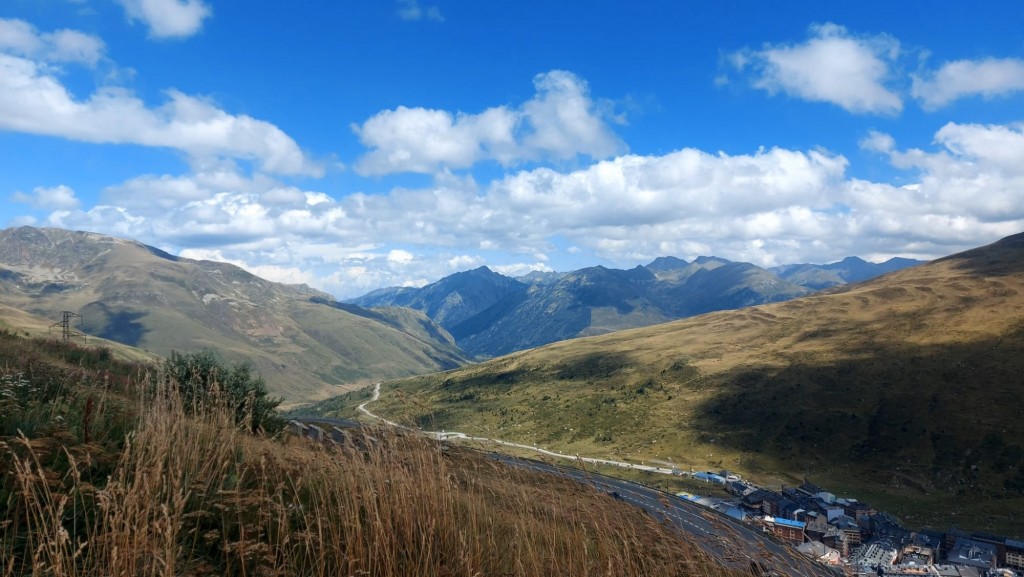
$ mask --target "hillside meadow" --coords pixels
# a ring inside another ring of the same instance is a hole
[[[698,470],[729,468],[769,485],[796,484],[807,478],[840,494],[853,496],[898,515],[909,527],[952,527],[1024,535],[1024,380],[1024,234],[995,244],[888,275],[875,280],[787,302],[707,315],[657,326],[562,342],[453,371],[386,383],[374,412],[418,426],[533,444],[568,453],[640,462],[655,459]],[[322,412],[353,416],[356,402],[354,395],[317,407]]]

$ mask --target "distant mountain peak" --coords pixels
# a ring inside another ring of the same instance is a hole
[[[662,256],[655,259],[647,265],[647,268],[660,271],[667,271],[685,268],[689,263],[685,260],[672,256]]]
[[[857,256],[849,256],[834,264],[838,264],[847,265],[855,264],[859,265],[866,264],[871,264],[863,259]]]

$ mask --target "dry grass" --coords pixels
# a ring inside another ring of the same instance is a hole
[[[271,439],[252,437],[235,426],[232,413],[211,409],[190,418],[167,383],[146,393],[108,388],[109,396],[132,401],[130,430],[104,474],[98,474],[97,455],[111,452],[64,426],[37,427],[34,436],[22,434],[0,438],[0,454],[7,471],[0,486],[5,520],[0,523],[0,574],[4,577],[38,576],[149,575],[399,576],[674,575],[710,576],[729,575],[679,534],[627,505],[575,482],[505,466],[478,454],[448,448],[424,439],[375,431],[351,434],[345,443],[321,445],[293,438]],[[88,420],[98,423],[125,418],[122,405],[112,402],[92,403]],[[67,381],[58,397],[69,395],[77,386]]]

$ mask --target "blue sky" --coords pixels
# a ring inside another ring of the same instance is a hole
[[[595,266],[631,267],[668,254],[689,259],[705,253],[765,265],[838,260],[845,256],[934,258],[1024,231],[1024,13],[1018,3],[839,2],[651,2],[504,2],[423,1],[7,0],[0,13],[0,226],[56,226],[133,238],[183,256],[232,262],[275,281],[304,282],[346,298],[386,285],[419,285],[482,264],[508,274]]]

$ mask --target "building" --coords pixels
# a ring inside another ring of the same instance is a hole
[[[911,544],[904,547],[901,551],[898,560],[899,565],[914,566],[928,566],[933,564],[935,560],[935,553],[933,548]]]
[[[809,497],[813,497],[818,494],[824,492],[824,489],[813,484],[805,479],[801,485],[797,487],[797,490]]]
[[[997,561],[997,566],[1004,566],[1006,562],[1006,556],[1007,550],[1005,537],[995,535],[981,532],[975,532],[970,535],[971,540],[993,545],[996,549]]]
[[[763,503],[772,493],[764,489],[759,489],[749,493],[748,493],[743,496],[742,503],[749,508],[757,510],[763,510]]]
[[[825,545],[818,541],[810,541],[797,546],[797,551],[819,562],[831,565],[836,565],[840,564],[841,560],[840,552]]]
[[[1024,542],[1007,539],[1005,542],[1006,548],[1005,565],[1011,567],[1018,569],[1024,569]]]
[[[872,515],[877,514],[875,510],[865,503],[852,499],[847,499],[847,504],[844,506],[845,514],[852,518],[859,523],[866,522]]]
[[[997,551],[994,545],[962,537],[955,541],[953,548],[948,552],[947,559],[948,563],[958,565],[987,569],[996,567],[997,561]]]
[[[805,537],[804,533],[805,523],[782,518],[775,518],[767,515],[764,520],[767,529],[780,539],[795,546],[803,544]]]
[[[855,520],[848,516],[843,515],[829,521],[829,525],[846,534],[850,546],[859,546],[863,543],[860,527]]]
[[[726,479],[719,475],[709,471],[707,472],[702,472],[692,473],[694,478],[702,480],[706,482],[713,482],[719,484],[726,484]]]
[[[863,570],[867,568],[889,567],[894,564],[898,556],[898,551],[892,542],[886,539],[882,539],[868,544],[859,550],[853,562]]]
[[[842,557],[849,557],[851,548],[848,536],[845,532],[839,530],[834,527],[829,527],[828,531],[822,538],[822,542],[828,546],[839,551]]]

